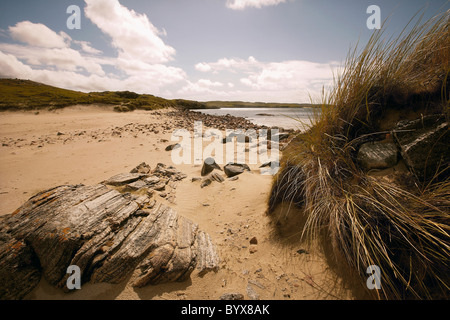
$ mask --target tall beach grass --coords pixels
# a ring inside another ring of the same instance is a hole
[[[444,164],[440,175],[424,181],[407,172],[389,178],[370,175],[358,166],[355,158],[359,146],[368,139],[388,133],[397,120],[413,119],[427,114],[444,114],[448,122],[450,115],[449,78],[450,66],[450,12],[444,12],[423,23],[420,15],[415,16],[397,39],[385,39],[383,28],[374,34],[362,51],[355,49],[349,53],[343,69],[335,78],[333,90],[323,96],[323,108],[308,131],[299,135],[283,151],[280,170],[274,180],[268,205],[268,212],[277,222],[293,212],[282,212],[280,216],[274,214],[280,203],[287,202],[299,208],[295,214],[302,215],[305,220],[301,233],[304,240],[311,242],[319,241],[330,259],[344,278],[354,274],[363,287],[369,275],[365,272],[370,265],[378,265],[381,270],[381,289],[367,291],[373,298],[388,299],[417,299],[448,298],[450,290],[449,262],[450,258],[450,191],[449,164]]]

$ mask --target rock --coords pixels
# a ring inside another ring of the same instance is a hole
[[[250,254],[254,254],[255,253],[259,250],[258,249],[257,245],[250,245],[249,250]]]
[[[209,178],[213,181],[215,181],[221,183],[225,181],[225,180],[221,175],[216,172],[212,172],[209,176]]]
[[[245,170],[250,171],[251,171],[247,164],[228,163],[224,168],[224,171],[228,178],[229,177],[233,177],[242,174]]]
[[[258,243],[258,241],[256,237],[254,237],[250,240],[250,244],[255,245],[259,244]]]
[[[149,177],[144,179],[145,182],[149,185],[154,185],[160,182],[161,179],[159,177],[155,176],[151,176]]]
[[[235,176],[228,179],[230,181],[237,181],[239,178],[239,176]]]
[[[156,191],[164,191],[166,187],[166,183],[165,182],[161,182],[157,184],[152,186],[151,188]]]
[[[279,133],[277,134],[273,134],[275,135],[270,134],[270,137],[269,135],[268,140],[274,141],[278,141],[279,142],[288,139],[290,135],[289,133]]]
[[[208,177],[208,178],[203,179],[202,183],[201,184],[201,188],[203,188],[210,185],[212,182],[211,178]]]
[[[201,172],[201,175],[204,176],[208,175],[210,173],[215,169],[222,170],[218,164],[217,164],[213,158],[209,157],[210,158],[205,159]]]
[[[134,196],[128,193],[122,194],[102,184],[91,186],[62,186],[37,194],[11,215],[0,222],[0,299],[21,299],[39,283],[42,274],[50,284],[63,289],[69,276],[66,272],[69,265],[75,265],[80,268],[82,276],[82,284],[103,282],[115,284],[122,282],[134,274],[133,286],[140,287],[151,284],[186,280],[197,266],[202,273],[218,269],[219,263],[218,255],[209,235],[198,229],[198,225],[180,215],[172,209],[162,204],[152,201],[146,196]]]
[[[22,240],[16,240],[2,228],[0,232],[0,300],[15,300],[23,298],[26,295],[35,287],[39,284],[41,277],[41,272],[39,263],[34,256],[31,248]]]
[[[255,286],[259,288],[264,290],[265,289],[267,288],[258,281],[256,280],[248,280],[248,284],[254,285]]]
[[[394,137],[400,148],[400,152],[407,165],[411,172],[415,174],[420,180],[428,180],[434,177],[437,172],[446,168],[450,162],[450,149],[449,145],[450,137],[449,123],[446,121],[444,116],[434,115],[411,121],[400,122],[393,131]],[[448,170],[444,174],[448,174]]]
[[[132,173],[149,174],[151,171],[151,167],[144,162],[143,162],[129,172]]]
[[[247,287],[247,291],[246,289],[247,295],[251,300],[259,300],[260,296],[259,295],[251,285],[252,284],[248,284]]]
[[[126,187],[132,191],[137,191],[143,188],[144,188],[148,187],[147,183],[141,180],[139,180],[132,183],[126,185]]]
[[[170,151],[174,150],[178,148],[181,148],[181,145],[177,143],[177,144],[170,145],[165,148],[165,151]]]
[[[264,168],[269,167],[273,168],[280,167],[280,165],[279,161],[271,161],[267,162],[260,166],[259,168]]]
[[[167,166],[161,163],[159,163],[156,167],[152,174],[158,177],[164,177],[168,178],[173,181],[180,181],[186,178],[188,176],[187,175],[179,171],[175,168],[172,166]]]
[[[201,181],[203,179],[200,177],[193,177],[191,180],[191,182]]]
[[[134,182],[142,178],[147,176],[146,174],[136,173],[122,173],[124,174],[119,174],[110,178],[109,179],[102,182],[103,184],[107,185],[116,186],[120,186]]]
[[[226,293],[222,295],[221,295],[219,299],[220,300],[243,300],[244,298],[243,294],[239,293]]]
[[[397,146],[392,142],[370,142],[362,145],[359,150],[357,157],[357,161],[363,168],[367,170],[376,169],[383,169],[395,166],[398,161],[398,153]]]

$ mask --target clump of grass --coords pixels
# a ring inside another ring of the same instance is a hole
[[[269,214],[273,213],[281,202],[293,203],[301,209],[307,220],[301,232],[304,238],[310,241],[319,240],[337,265],[341,266],[343,271],[359,275],[360,282],[365,284],[367,266],[378,265],[382,271],[382,289],[370,292],[379,298],[438,298],[447,297],[450,287],[449,267],[450,251],[450,179],[432,180],[422,185],[411,175],[388,181],[370,176],[359,168],[355,161],[355,153],[363,138],[379,132],[388,113],[395,109],[406,118],[415,111],[424,114],[444,113],[449,118],[450,31],[449,12],[445,12],[422,24],[420,17],[412,28],[395,39],[387,42],[383,39],[383,29],[373,35],[365,48],[359,54],[356,49],[349,54],[342,73],[336,77],[334,88],[323,100],[324,107],[308,131],[298,136],[283,152],[280,171],[274,180],[269,201]]]

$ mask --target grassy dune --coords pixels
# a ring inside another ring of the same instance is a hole
[[[450,12],[446,12],[422,24],[419,17],[409,32],[389,41],[383,37],[383,29],[373,35],[366,47],[358,54],[356,49],[350,53],[343,70],[335,79],[334,89],[323,98],[323,104],[328,105],[316,119],[309,131],[299,136],[283,151],[280,170],[273,183],[268,212],[276,222],[295,216],[302,222],[298,231],[307,242],[319,242],[337,271],[349,283],[353,275],[363,288],[368,277],[367,266],[378,265],[382,271],[382,289],[368,292],[375,297],[383,299],[428,298],[448,298],[450,283],[449,269],[450,263],[450,190],[449,163],[444,164],[442,171],[445,177],[439,180],[434,177],[423,182],[408,171],[394,179],[373,176],[359,167],[355,158],[355,152],[365,138],[382,134],[390,130],[397,120],[416,119],[428,114],[442,114],[449,120],[450,24]],[[281,202],[297,206],[298,210],[279,211]]]
[[[126,91],[116,92],[95,92],[87,93],[63,89],[28,80],[12,79],[0,79],[0,111],[5,110],[35,110],[51,108],[63,108],[67,106],[82,104],[95,104],[114,105],[116,111],[123,112],[139,109],[150,110],[178,106],[190,109],[195,108],[202,107],[204,105],[195,101],[181,100],[169,100],[147,94],[137,94],[133,92]]]

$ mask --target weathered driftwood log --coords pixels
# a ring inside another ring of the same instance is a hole
[[[10,216],[0,222],[0,299],[21,299],[37,285],[42,275],[51,284],[61,288],[66,287],[68,265],[76,265],[81,269],[82,283],[93,282],[119,283],[130,278],[134,286],[138,287],[172,281],[184,281],[197,266],[200,274],[218,268],[219,259],[210,237],[199,229],[197,224],[181,216],[167,206],[160,204],[146,196],[139,196],[128,193],[122,193],[101,184],[92,186],[61,186],[36,195]]]

